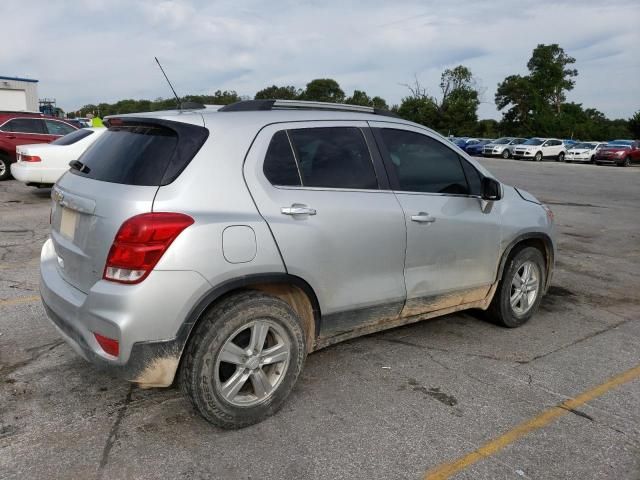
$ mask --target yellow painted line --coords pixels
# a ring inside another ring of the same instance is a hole
[[[617,387],[640,377],[640,365],[613,377],[604,383],[556,406],[552,407],[533,418],[524,422],[497,438],[486,443],[474,451],[451,462],[445,463],[430,469],[424,476],[424,480],[444,480],[483,459],[495,454],[507,446],[531,432],[542,428],[557,418],[566,414],[589,401],[598,397]]]
[[[0,298],[0,307],[10,305],[15,305],[19,304],[36,302],[40,300],[40,295],[35,295],[33,296],[29,296],[13,298],[2,300]]]

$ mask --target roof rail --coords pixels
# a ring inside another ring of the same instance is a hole
[[[247,100],[233,103],[220,108],[219,112],[261,111],[280,110],[314,110],[335,111],[365,113],[385,116],[398,117],[398,115],[390,111],[367,106],[311,101],[287,100]]]

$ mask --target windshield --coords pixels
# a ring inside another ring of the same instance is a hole
[[[578,143],[574,145],[571,147],[574,149],[592,149],[596,147],[596,144],[592,143]]]
[[[509,144],[511,140],[512,139],[508,138],[504,137],[506,138],[500,138],[496,140],[493,142],[492,143],[500,145],[503,144]]]
[[[90,135],[95,132],[92,130],[82,129],[78,129],[53,141],[51,144],[56,145],[69,145],[73,144]]]
[[[620,145],[632,145],[633,141],[629,140],[614,140],[610,142],[611,144]]]
[[[536,138],[532,138],[524,142],[523,145],[540,145],[544,142],[541,140]]]

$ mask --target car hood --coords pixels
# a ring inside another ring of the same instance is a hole
[[[627,152],[631,150],[627,148],[615,148],[607,147],[601,149],[600,152],[610,152],[614,153],[623,152]]]
[[[518,187],[513,187],[523,199],[523,200],[538,204],[542,204],[537,198],[530,193]]]

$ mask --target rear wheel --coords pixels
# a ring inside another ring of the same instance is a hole
[[[181,388],[204,418],[221,427],[231,429],[242,428],[259,422],[274,414],[281,408],[293,387],[301,371],[306,355],[305,336],[299,319],[290,306],[282,300],[257,291],[247,291],[227,298],[207,313],[198,326],[187,348],[180,373]]]
[[[558,156],[558,160],[559,162],[563,162],[565,160],[565,156],[564,152],[560,152]]]
[[[542,159],[542,152],[537,152],[534,157],[535,161],[540,162]]]
[[[6,155],[2,154],[0,154],[0,181],[8,179],[10,176],[10,166],[9,159]]]
[[[489,313],[493,321],[503,326],[511,328],[520,326],[527,322],[536,311],[541,301],[546,273],[544,258],[538,249],[531,247],[525,247],[510,257],[489,309]]]
[[[507,149],[505,149],[502,153],[502,155],[501,155],[503,159],[509,159],[510,155],[510,151]]]

